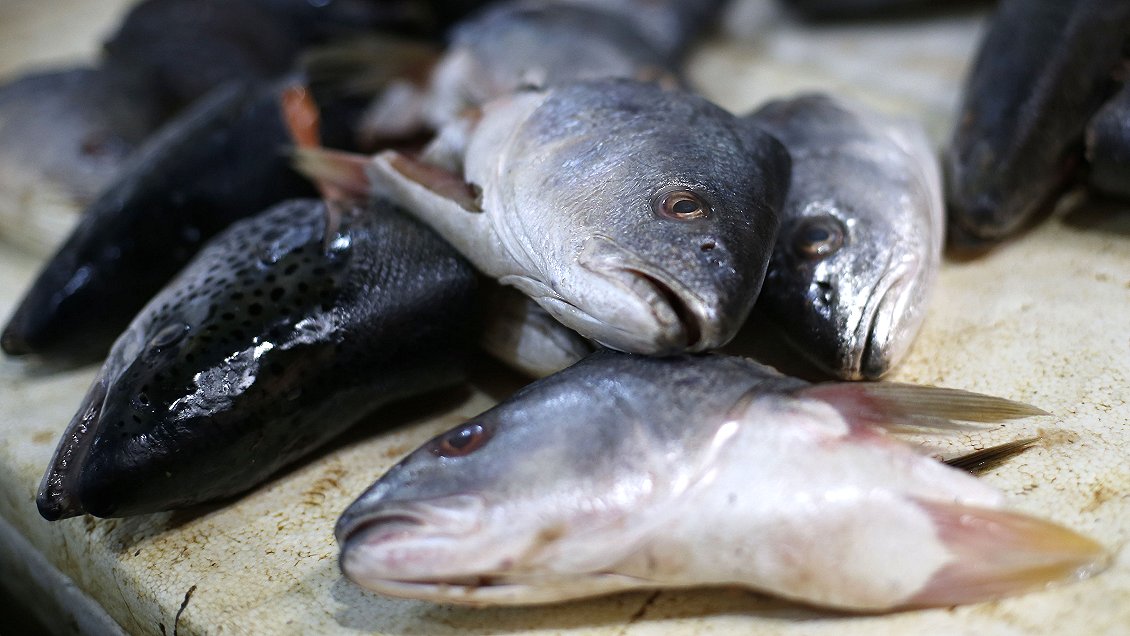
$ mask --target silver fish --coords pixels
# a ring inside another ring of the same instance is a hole
[[[936,430],[954,427],[950,419],[994,421],[1043,413],[1034,407],[962,391],[891,384],[842,383],[810,385],[744,359],[717,355],[654,358],[603,352],[523,389],[505,402],[429,442],[395,466],[345,511],[336,528],[344,575],[368,589],[395,596],[474,605],[543,603],[637,588],[740,585],[811,604],[867,611],[976,602],[1085,577],[1102,568],[1109,556],[1099,544],[1058,525],[1002,509],[1002,496],[994,488],[883,434],[899,423]]]
[[[534,378],[541,378],[557,372],[577,362],[595,350],[595,345],[553,318],[533,300],[510,287],[492,286],[482,304],[486,312],[479,341],[481,348],[493,357],[515,370]]]
[[[818,366],[843,379],[876,379],[887,373],[906,355],[922,323],[940,265],[945,223],[940,168],[922,128],[912,121],[895,119],[826,95],[814,94],[770,103],[749,117],[783,142],[793,158],[792,181],[782,216],[782,223],[758,308],[782,328],[792,343]]]
[[[478,118],[444,127],[422,162],[395,151],[383,151],[365,166],[373,188],[397,201],[451,243],[482,272],[529,295],[558,321],[603,345],[628,352],[656,354],[710,350],[727,343],[743,323],[761,287],[788,182],[789,156],[778,140],[698,96],[629,80],[601,80],[521,92],[489,103]],[[360,168],[320,152],[298,153],[299,168],[317,179],[354,180]]]
[[[365,137],[376,139],[403,137],[423,128],[438,129],[457,119],[463,112],[527,86],[544,87],[581,80],[615,77],[678,82],[668,70],[672,63],[668,55],[654,46],[633,21],[619,12],[607,12],[602,7],[538,0],[517,0],[490,7],[459,24],[452,32],[449,47],[433,70],[423,90],[408,82],[393,83],[377,100],[362,124]]]

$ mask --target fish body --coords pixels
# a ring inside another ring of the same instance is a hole
[[[209,238],[237,220],[252,216],[278,201],[315,194],[314,187],[291,168],[283,149],[292,142],[279,107],[280,86],[255,87],[236,83],[221,87],[162,128],[138,150],[111,185],[87,208],[76,228],[44,267],[6,325],[0,344],[10,355],[38,354],[52,359],[101,357],[139,309],[181,269]],[[327,144],[342,140],[348,131],[326,130]],[[334,127],[347,128],[345,120],[332,119]]]
[[[818,93],[769,103],[749,117],[785,144],[793,160],[789,193],[783,209],[781,226],[758,307],[784,330],[793,344],[817,365],[841,379],[877,379],[892,369],[907,353],[921,325],[940,266],[945,222],[940,170],[931,145],[918,124],[883,116],[862,106]]]
[[[577,362],[595,350],[593,343],[561,324],[531,299],[512,288],[492,285],[483,303],[485,313],[480,345],[489,354],[513,369],[535,378],[551,375]]]
[[[240,221],[210,243],[182,272],[147,304],[116,343],[60,443],[42,484],[37,503],[43,516],[51,520],[83,514],[116,517],[174,509],[243,492],[312,451],[384,403],[459,382],[462,375],[460,360],[474,334],[474,322],[456,308],[474,307],[475,274],[470,266],[431,232],[384,202],[345,214],[339,231],[324,248],[324,205],[314,199],[287,201],[253,218]]]
[[[1099,545],[1059,526],[1002,510],[1002,496],[991,487],[886,436],[881,429],[898,423],[947,427],[950,415],[993,420],[1041,413],[1024,405],[964,392],[906,385],[806,384],[744,359],[721,356],[655,358],[600,352],[554,376],[533,383],[494,408],[433,439],[392,468],[344,512],[337,526],[343,573],[354,582],[380,593],[447,603],[484,605],[542,603],[636,588],[738,585],[812,604],[870,612],[912,606],[941,606],[987,599],[1083,576],[1100,568],[1107,556]]]
[[[1126,84],[1115,97],[1108,101],[1089,123],[1086,135],[1086,156],[1089,166],[1089,182],[1094,188],[1108,194],[1124,198],[1130,197],[1130,84]]]
[[[373,187],[388,194],[444,237],[484,273],[529,295],[556,319],[586,337],[618,350],[657,354],[714,349],[729,341],[746,318],[763,280],[788,179],[789,157],[778,141],[700,97],[631,80],[600,80],[520,93],[491,102],[469,129],[465,121],[444,129],[427,155],[428,166],[393,150],[378,154],[368,168]]]
[[[163,115],[155,100],[128,78],[111,71],[92,68],[74,68],[28,74],[0,87],[0,191],[15,202],[33,197],[33,192],[52,184],[63,196],[78,205],[88,204],[114,176],[131,153],[159,123]]]
[[[700,35],[712,27],[726,4],[726,0],[542,0],[549,3],[560,2],[566,4],[593,6],[609,13],[615,13],[634,24],[655,48],[663,53],[674,66],[686,53],[691,43]]]
[[[807,18],[816,19],[837,19],[861,17],[870,17],[932,6],[943,6],[947,4],[936,0],[786,0],[785,4],[797,11]]]
[[[510,94],[523,87],[547,87],[575,81],[614,77],[645,79],[673,78],[671,57],[653,44],[633,21],[619,12],[606,11],[603,6],[534,0],[519,0],[488,7],[458,24],[452,31],[447,51],[437,63],[422,91],[404,86],[378,99],[365,121],[366,134],[375,138],[404,136],[417,127],[437,130],[459,118],[465,111],[477,109],[490,100]],[[416,116],[405,121],[407,111],[413,111]]]
[[[946,158],[950,242],[971,247],[998,242],[1022,230],[1026,223],[1039,213],[1061,189],[1080,160],[1085,125],[1117,87],[1114,78],[1130,28],[1130,3],[1095,0],[1064,2],[1057,0],[1003,0],[998,6],[969,73],[956,126]]]

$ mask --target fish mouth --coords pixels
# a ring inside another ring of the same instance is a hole
[[[911,314],[911,305],[914,300],[919,267],[916,261],[905,261],[887,272],[880,280],[869,297],[859,323],[854,331],[853,344],[847,351],[843,367],[845,378],[853,380],[876,380],[886,374],[901,360],[918,329],[918,322]]]
[[[95,380],[85,396],[76,415],[68,425],[62,436],[40,485],[36,499],[37,508],[44,519],[51,521],[78,516],[87,512],[79,494],[83,466],[96,437],[109,388],[109,380],[104,370]]]
[[[617,290],[625,291],[639,303],[625,305],[621,294],[611,300],[615,307],[606,313],[614,319],[601,321],[637,340],[649,337],[646,347],[623,347],[599,337],[592,337],[606,346],[632,352],[660,355],[702,350],[720,345],[714,313],[705,301],[669,272],[662,268],[643,261],[611,239],[603,236],[595,236],[586,241],[578,259],[581,266],[598,275]]]

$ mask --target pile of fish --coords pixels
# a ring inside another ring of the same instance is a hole
[[[11,317],[0,341],[6,353],[60,363],[109,356],[59,443],[36,502],[43,517],[126,516],[178,508],[238,495],[304,457],[383,404],[462,382],[465,359],[478,347],[540,380],[410,454],[345,510],[337,527],[343,573],[362,586],[391,595],[470,604],[541,603],[635,588],[738,584],[811,604],[868,611],[976,602],[1092,575],[1109,559],[1104,547],[1064,527],[1006,510],[1003,495],[960,468],[982,454],[946,465],[897,440],[901,430],[934,433],[1047,413],[1017,402],[951,389],[874,382],[904,359],[926,314],[948,228],[957,243],[1003,239],[1020,229],[1086,155],[1095,186],[1117,193],[1127,182],[1126,94],[1112,98],[1130,16],[1126,3],[1001,1],[970,79],[945,178],[921,127],[828,94],[800,95],[736,116],[688,90],[679,71],[687,50],[724,7],[721,0],[520,0],[468,3],[145,0],[129,13],[97,68],[19,80],[0,91],[0,112],[36,118],[23,95],[40,94],[66,124],[45,139],[95,150],[101,172],[74,192],[100,191]],[[804,357],[837,382],[811,384],[724,351],[756,306]],[[829,18],[917,3],[793,1],[804,14]],[[92,153],[59,168],[59,152],[47,146],[37,179],[82,177]],[[0,150],[38,126],[2,121]],[[402,36],[433,33],[450,23],[447,47]],[[999,460],[1028,447],[1018,442],[988,451]],[[97,97],[97,117],[78,107],[77,94]]]

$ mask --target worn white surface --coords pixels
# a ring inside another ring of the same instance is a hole
[[[0,364],[0,514],[132,633],[246,633],[265,634],[322,633],[454,634],[458,633],[681,634],[748,633],[771,634],[1103,634],[1130,633],[1130,479],[1130,406],[1126,405],[1130,338],[1130,206],[1075,202],[1038,229],[980,259],[946,263],[922,336],[896,379],[961,387],[1029,401],[1057,414],[935,444],[951,451],[1043,432],[1047,442],[986,477],[1004,490],[1013,506],[1088,533],[1117,552],[1112,568],[1092,580],[1018,598],[972,606],[880,616],[848,616],[818,612],[734,589],[629,594],[544,608],[471,610],[384,598],[351,586],[338,574],[332,528],[338,513],[379,474],[424,439],[487,406],[516,386],[512,378],[484,365],[475,390],[418,401],[372,419],[335,448],[235,502],[202,510],[118,520],[72,519],[50,525],[35,513],[34,493],[57,438],[94,374],[93,368],[47,374],[9,359]],[[939,143],[947,131],[963,69],[981,22],[974,16],[950,16],[873,25],[830,26],[800,31],[754,0],[742,4],[733,16],[757,17],[756,24],[729,24],[729,35],[696,53],[691,76],[708,95],[740,112],[769,96],[822,86],[849,92],[876,105],[920,117]],[[21,59],[48,59],[54,50],[87,53],[111,16],[96,13],[121,2],[0,0],[1,70],[8,71]],[[38,267],[37,260],[0,246],[0,316],[7,316]],[[399,425],[392,433],[379,432],[388,421]],[[76,37],[60,37],[63,22]]]

